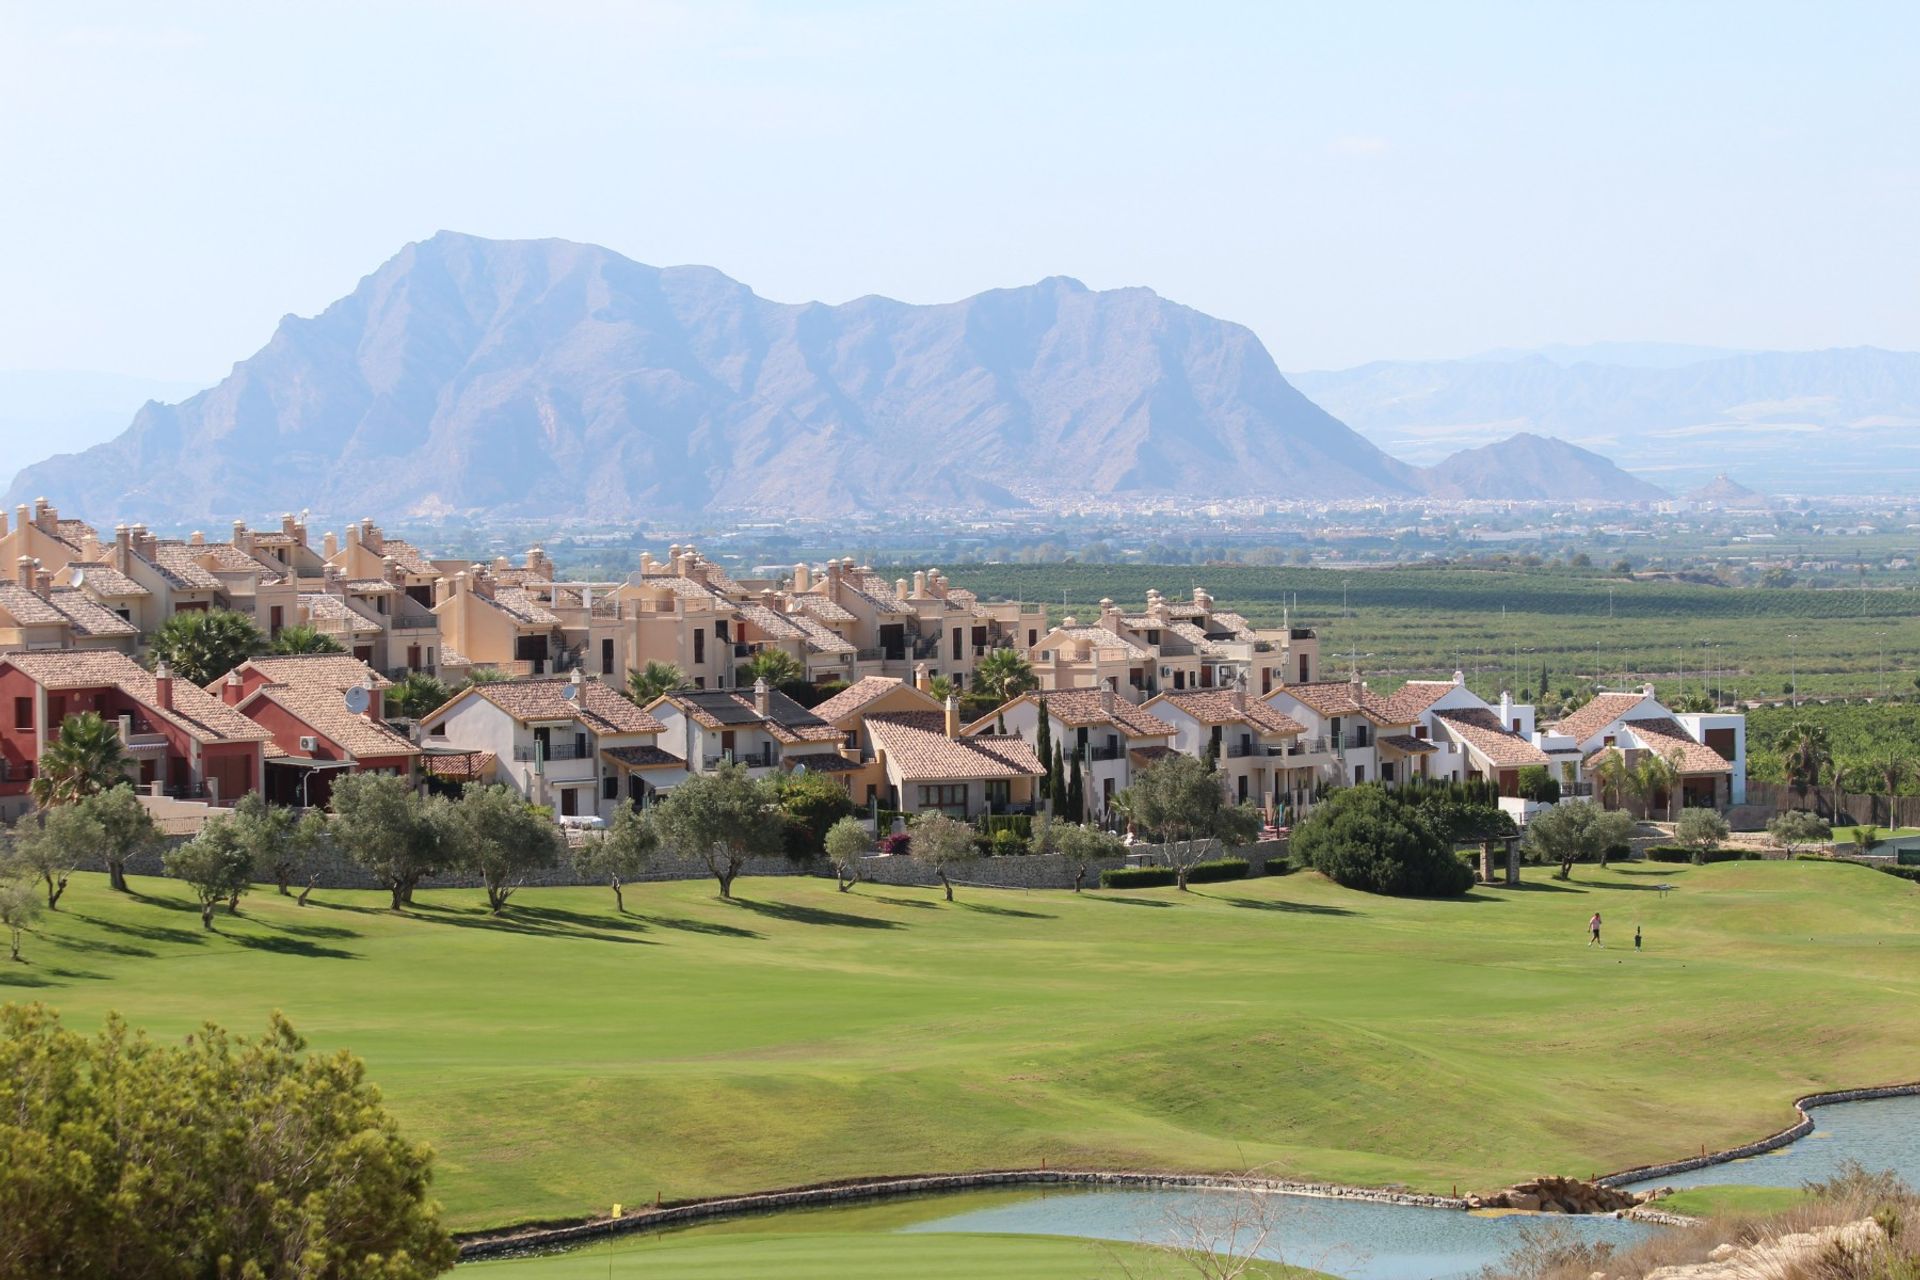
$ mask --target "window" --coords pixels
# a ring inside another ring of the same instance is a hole
[[[615,774],[609,773],[603,778],[602,797],[607,800],[617,800],[619,792],[618,785],[618,779]]]
[[[1030,627],[1028,631],[1027,644],[1030,649],[1037,643],[1037,630]]]
[[[705,642],[706,634],[703,629],[696,629],[693,633],[693,660],[696,665],[704,663],[705,659]]]
[[[963,658],[963,648],[964,636],[962,630],[956,627],[951,631],[951,639],[952,657],[957,660]]]
[[[728,641],[730,637],[729,632],[729,623],[723,619],[715,623],[714,632],[716,639],[723,642]]]
[[[23,696],[14,698],[15,716],[15,725],[17,730],[30,731],[34,728],[34,699],[30,696]]]
[[[574,738],[576,759],[584,759],[589,758],[587,733],[582,732],[576,732]]]
[[[1364,765],[1354,765],[1354,784],[1363,784],[1366,780],[1366,771]]]
[[[1390,783],[1395,780],[1395,766],[1393,762],[1383,761],[1380,766],[1380,777],[1383,782]]]
[[[1248,779],[1247,775],[1243,774],[1237,778],[1237,798],[1240,803],[1245,803],[1248,799]]]
[[[270,607],[270,617],[269,622],[271,635],[278,636],[283,627],[284,606],[275,605]]]
[[[951,816],[964,819],[967,811],[967,786],[963,784],[943,784],[939,785],[924,785],[919,788],[920,809],[939,811]]]
[[[601,640],[601,667],[603,675],[611,675],[614,671],[614,641],[610,636]]]
[[[1000,811],[1011,804],[1011,781],[1003,780],[990,780],[984,783],[985,800],[991,810]]]

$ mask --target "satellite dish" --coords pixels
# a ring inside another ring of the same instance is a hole
[[[793,774],[798,777],[803,777],[807,775],[808,771],[808,767],[805,763],[795,764],[792,770]]]
[[[562,687],[562,697],[570,703],[578,700],[580,687],[577,683],[569,682]]]
[[[364,686],[355,685],[345,690],[343,697],[345,707],[351,714],[358,715],[364,714],[370,705],[371,698],[368,690]]]
[[[70,584],[73,588],[78,589],[84,586],[86,575],[84,569],[75,569],[70,576]]]

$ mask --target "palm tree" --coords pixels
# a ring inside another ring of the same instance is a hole
[[[1842,823],[1847,820],[1843,815],[1842,804],[1846,788],[1863,775],[1865,767],[1855,762],[1845,762],[1834,760],[1831,770],[1831,780],[1833,791],[1833,820],[1837,823]]]
[[[930,696],[943,703],[950,697],[954,696],[957,691],[951,678],[944,675],[937,675],[930,678],[928,690]]]
[[[126,781],[128,758],[116,727],[94,712],[68,716],[62,721],[58,738],[43,750],[30,786],[30,795],[40,807],[72,803]]]
[[[1624,754],[1617,748],[1609,747],[1589,770],[1604,806],[1618,808],[1632,786],[1632,775],[1627,765]]]
[[[177,676],[201,686],[206,685],[262,651],[265,643],[250,618],[229,609],[178,611],[155,630],[150,646],[150,659],[156,667],[163,663]]]
[[[416,671],[410,673],[387,688],[384,694],[384,705],[389,714],[404,719],[418,719],[442,705],[453,694],[447,685],[429,673]]]
[[[463,689],[483,685],[508,681],[511,677],[497,668],[489,666],[471,668],[461,687]]]
[[[271,641],[270,652],[281,655],[332,654],[345,652],[344,648],[337,640],[307,624],[296,624],[283,628]]]
[[[748,662],[738,669],[737,684],[750,685],[762,679],[771,687],[806,681],[806,672],[800,661],[784,650],[773,648],[762,648],[756,652]]]
[[[1629,786],[1640,801],[1647,816],[1651,819],[1654,800],[1663,795],[1667,798],[1668,819],[1672,819],[1677,786],[1680,776],[1677,753],[1672,759],[1649,752],[1632,772]]]
[[[1789,784],[1802,789],[1816,786],[1832,758],[1829,737],[1825,727],[1802,721],[1790,725],[1781,741],[1782,768]]]
[[[977,689],[991,695],[997,702],[1004,703],[1037,687],[1037,679],[1028,660],[1016,649],[1009,647],[994,648],[977,665],[973,682]]]
[[[688,683],[686,675],[676,664],[650,659],[642,668],[629,671],[627,681],[627,697],[638,705],[646,706],[667,692],[686,687]]]
[[[1890,802],[1898,793],[1900,787],[1913,772],[1913,763],[1911,759],[1898,754],[1890,754],[1877,767],[1878,777],[1884,787]]]

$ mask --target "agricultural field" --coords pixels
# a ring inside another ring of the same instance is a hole
[[[1749,713],[1749,775],[1764,782],[1785,783],[1781,754],[1785,742],[1795,725],[1805,723],[1826,731],[1833,759],[1848,768],[1847,791],[1857,793],[1887,794],[1882,765],[1891,757],[1907,762],[1896,778],[1896,794],[1920,794],[1920,702],[1826,703],[1814,701],[1799,705],[1761,708]]]
[[[1203,585],[1221,607],[1238,610],[1259,625],[1279,625],[1289,604],[1291,622],[1318,630],[1328,671],[1345,672],[1350,654],[1364,674],[1386,686],[1406,678],[1445,676],[1460,668],[1478,693],[1496,698],[1501,687],[1531,689],[1578,687],[1597,678],[1612,686],[1653,681],[1663,697],[1710,692],[1718,699],[1780,699],[1796,677],[1803,696],[1914,695],[1920,670],[1920,593],[1908,588],[1782,589],[1710,586],[1566,569],[1482,569],[1455,565],[1382,569],[1076,564],[1020,565],[951,565],[950,579],[988,599],[1043,601],[1055,616],[1091,617],[1103,595],[1137,610],[1150,586],[1177,600]]]
[[[1797,1093],[1911,1077],[1920,1017],[1920,886],[1854,865],[1770,862],[1577,870],[1570,884],[1529,869],[1530,884],[1439,901],[1384,899],[1342,889],[1312,873],[1179,890],[1084,893],[914,890],[785,877],[741,881],[727,903],[704,881],[630,885],[623,915],[604,889],[526,889],[495,919],[477,891],[425,890],[417,912],[393,914],[381,894],[322,890],[311,907],[258,891],[207,935],[183,884],[137,877],[128,896],[85,874],[25,940],[26,963],[0,966],[0,1000],[45,1000],[82,1028],[118,1009],[159,1036],[182,1036],[209,1018],[251,1034],[278,1008],[318,1047],[362,1054],[406,1130],[438,1149],[436,1191],[459,1229],[606,1211],[611,1206],[853,1177],[1031,1165],[1271,1171],[1369,1185],[1485,1189],[1546,1169],[1587,1175],[1777,1129]],[[1583,923],[1598,908],[1619,940],[1643,926],[1649,949],[1586,947]]]

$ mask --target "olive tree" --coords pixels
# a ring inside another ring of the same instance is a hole
[[[237,912],[238,899],[250,887],[253,867],[252,857],[230,817],[216,817],[208,821],[197,836],[166,854],[163,863],[166,873],[187,883],[199,901],[203,928],[212,932],[215,908],[224,900],[228,903],[230,912]]]
[[[1115,804],[1140,828],[1158,840],[1176,873],[1176,886],[1185,892],[1191,868],[1226,845],[1249,844],[1258,834],[1262,820],[1256,808],[1229,802],[1220,775],[1209,768],[1206,762],[1184,755],[1171,755],[1147,767],[1115,799]]]
[[[1630,843],[1635,824],[1630,815],[1621,810],[1606,810],[1591,802],[1581,801],[1561,804],[1534,815],[1525,830],[1524,849],[1539,861],[1559,864],[1558,879],[1569,880],[1574,863],[1582,861],[1603,861],[1611,850]]]
[[[752,778],[740,764],[723,764],[710,773],[694,776],[672,788],[652,812],[662,844],[680,853],[700,858],[717,881],[722,899],[731,899],[731,885],[751,858],[777,856],[784,850],[785,818],[771,784]]]
[[[491,915],[501,915],[512,895],[532,872],[556,865],[564,845],[563,835],[551,819],[527,803],[515,788],[502,784],[467,783],[457,801],[439,808],[436,815],[440,836],[440,853],[446,865],[464,868],[480,875]]]
[[[1705,808],[1689,808],[1682,813],[1675,827],[1675,837],[1679,843],[1693,850],[1697,855],[1717,847],[1731,835],[1729,825],[1717,811]]]
[[[954,868],[980,857],[971,825],[937,813],[921,816],[913,826],[910,856],[926,865],[935,872],[945,891],[946,901],[954,901],[951,873]]]
[[[10,960],[25,963],[21,951],[22,936],[37,918],[41,910],[39,893],[32,881],[24,876],[11,873],[8,868],[0,867],[0,926],[8,929],[10,940]],[[4,1255],[4,1248],[0,1248],[0,1255]]]
[[[1127,848],[1121,838],[1097,827],[1073,824],[1061,824],[1050,829],[1048,838],[1054,850],[1061,854],[1068,865],[1074,867],[1074,892],[1081,892],[1090,864],[1095,861],[1123,856]]]
[[[438,827],[427,805],[405,778],[394,775],[354,773],[338,779],[332,787],[332,836],[354,862],[371,873],[389,892],[393,911],[409,905],[420,881],[443,866]]]
[[[104,840],[104,830],[83,802],[53,807],[25,817],[15,832],[10,860],[17,869],[44,883],[47,910],[57,910],[59,902],[67,888],[71,874],[81,862],[98,851]]]
[[[1769,838],[1790,857],[1802,846],[1827,842],[1833,837],[1829,824],[1814,813],[1802,810],[1791,810],[1779,814],[1766,825]]]
[[[130,784],[120,784],[87,797],[79,803],[100,826],[102,833],[100,853],[106,864],[111,886],[118,891],[126,891],[126,866],[132,858],[157,849],[162,842],[162,836],[151,814]]]
[[[835,871],[838,890],[844,893],[849,891],[857,881],[859,861],[873,851],[874,839],[863,822],[849,815],[840,819],[827,829],[823,843],[827,859]]]
[[[631,806],[622,806],[608,830],[590,834],[572,853],[574,868],[584,877],[607,880],[615,897],[617,911],[624,913],[623,884],[644,870],[658,848],[659,836],[649,814]]]
[[[63,1027],[54,1011],[36,1004],[0,1008],[0,1146],[9,1156],[0,1169],[0,1274],[12,1276],[214,1277],[305,1277],[311,1280],[424,1280],[451,1270],[457,1253],[431,1195],[432,1151],[405,1138],[359,1060],[346,1052],[315,1055],[278,1013],[258,1039],[238,1037],[210,1024],[186,1039],[157,1043],[113,1016],[91,1037]]]

